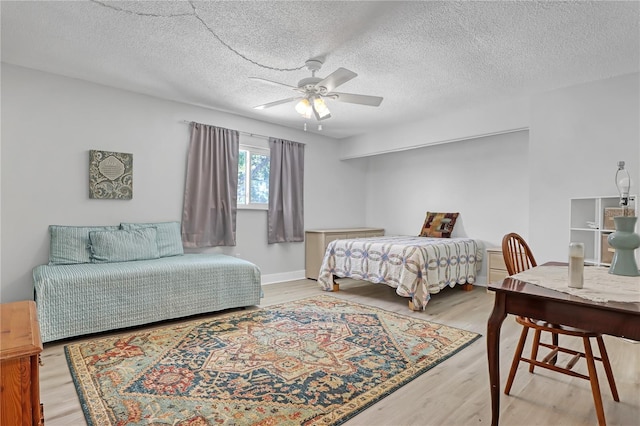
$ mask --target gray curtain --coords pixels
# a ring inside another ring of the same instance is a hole
[[[236,222],[239,144],[239,135],[237,131],[192,122],[190,143],[188,155],[182,224],[182,239],[185,247],[236,246]]]
[[[304,144],[280,139],[269,138],[270,156],[269,200],[268,211],[268,243],[291,242],[300,242],[304,240],[303,191],[304,163]]]

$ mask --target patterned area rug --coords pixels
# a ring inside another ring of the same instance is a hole
[[[210,425],[337,425],[342,423],[478,339],[478,334],[322,295],[317,297],[251,311],[237,312],[210,319],[116,337],[98,338],[85,343],[71,344],[65,347],[67,359],[88,424],[98,426],[155,425],[205,426]]]

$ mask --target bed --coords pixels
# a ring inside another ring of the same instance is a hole
[[[159,222],[155,223],[122,223],[118,226],[49,226],[50,242],[49,264],[36,266],[32,273],[42,342],[46,342],[205,313],[256,305],[261,301],[261,273],[257,266],[245,260],[221,254],[207,253],[184,254],[179,222]]]
[[[437,293],[444,288],[459,285],[471,289],[481,268],[483,252],[482,244],[471,238],[436,238],[417,236],[388,236],[380,237],[334,240],[327,247],[318,279],[319,284],[324,291],[338,291],[339,288],[333,277],[358,279],[376,283],[383,283],[395,288],[398,295],[410,298],[409,307],[413,310],[424,310],[432,294]]]

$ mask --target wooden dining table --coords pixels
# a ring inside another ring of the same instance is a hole
[[[507,314],[534,318],[552,323],[561,324],[589,330],[595,332],[640,341],[640,303],[630,302],[598,302],[547,288],[528,282],[508,277],[501,282],[488,284],[488,290],[495,292],[494,307],[487,324],[487,352],[490,384],[492,419],[491,425],[497,426],[499,421],[500,407],[500,383],[499,360],[500,332],[501,326]],[[565,265],[567,263],[550,262],[544,266]],[[589,274],[589,267],[584,268],[585,277]]]

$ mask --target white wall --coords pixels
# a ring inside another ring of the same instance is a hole
[[[427,211],[456,212],[461,213],[455,225],[453,236],[471,237],[482,241],[485,247],[498,247],[505,233],[515,231],[526,237],[528,232],[529,175],[528,170],[528,131],[522,131],[370,157],[366,182],[367,200],[367,225],[385,227],[387,234],[406,235],[417,235],[420,231]],[[479,282],[483,283],[486,276],[486,263],[484,261]],[[419,141],[422,135],[416,134],[412,138]]]
[[[374,133],[345,138],[341,147],[340,158],[347,159],[376,155],[403,150],[408,150],[433,145],[454,142],[481,137],[527,129],[529,125],[529,101],[526,97],[513,100],[493,103],[488,103],[478,106],[473,106],[450,113],[433,116],[427,116],[422,120],[410,123],[402,123]]]
[[[394,126],[382,134],[365,135],[347,140],[346,144],[356,143],[355,147],[343,147],[341,155],[357,153],[369,159],[367,178],[367,226],[384,226],[391,233],[416,233],[426,210],[461,211],[462,229],[456,224],[455,232],[483,240],[489,245],[498,245],[503,235],[512,230],[527,238],[539,262],[566,259],[569,240],[570,198],[579,197],[618,195],[614,180],[617,162],[624,159],[634,182],[631,193],[640,194],[640,74],[636,73],[543,93],[533,97],[525,115],[518,107],[515,117],[529,120],[528,145],[526,131],[471,139],[473,129],[481,129],[463,121],[470,111],[463,111],[457,118],[460,125],[445,134],[446,125],[456,122],[453,115],[443,116],[441,121],[432,117],[418,123]],[[514,121],[497,119],[490,124],[495,133],[506,132]],[[449,137],[454,134],[469,135],[468,140],[438,145],[438,137]],[[389,138],[389,148],[401,151],[383,155],[372,155],[381,150],[384,138]],[[373,142],[368,152],[365,148],[367,139]],[[434,145],[415,149],[410,146]]]
[[[116,224],[122,221],[180,220],[188,131],[184,119],[307,143],[305,167],[305,228],[382,226],[391,234],[416,234],[427,210],[461,211],[454,235],[467,235],[482,240],[488,246],[498,245],[504,233],[513,230],[528,238],[539,261],[564,260],[569,239],[569,201],[570,197],[616,195],[613,179],[618,159],[626,161],[635,185],[631,192],[640,193],[640,74],[633,74],[540,94],[532,99],[525,114],[518,106],[510,119],[494,118],[490,127],[476,126],[476,136],[463,118],[471,119],[469,110],[442,118],[390,128],[385,132],[340,141],[198,107],[172,102],[3,64],[2,74],[1,243],[1,295],[3,301],[32,298],[31,268],[48,260],[48,224]],[[238,215],[237,247],[208,250],[236,254],[256,263],[271,280],[301,277],[304,264],[304,244],[266,245],[266,212],[241,210]],[[134,153],[134,199],[130,201],[88,200],[88,149],[109,150]],[[369,138],[375,149],[358,153],[363,158],[339,161],[354,140],[361,149]],[[530,123],[530,130],[507,133],[522,124]],[[447,133],[445,123],[460,123]],[[438,145],[451,140],[452,134],[462,141]],[[395,149],[400,152],[373,155]],[[485,136],[488,128],[496,135]],[[389,135],[402,135],[392,140]]]
[[[618,195],[614,180],[618,160],[624,160],[633,182],[632,193],[639,194],[640,167],[640,73],[627,75],[540,94],[531,100],[531,115],[529,170],[531,175],[530,188],[530,243],[539,261],[566,260],[569,241],[570,198],[579,197]]]
[[[362,225],[364,221],[365,195],[341,190],[344,182],[363,179],[366,170],[361,160],[347,164],[338,160],[337,142],[333,139],[207,109],[164,100],[23,68],[2,64],[1,75],[2,90],[1,225],[1,273],[0,296],[3,302],[34,297],[31,275],[33,267],[47,262],[49,249],[48,225],[98,225],[128,222],[181,220],[186,155],[190,128],[181,120],[191,120],[258,134],[283,138],[305,143],[305,228]],[[241,210],[237,217],[237,247],[206,250],[234,254],[258,264],[265,278],[303,278],[304,260],[304,243],[267,245],[266,211]],[[90,149],[134,153],[133,200],[93,200],[88,198],[88,153]]]

